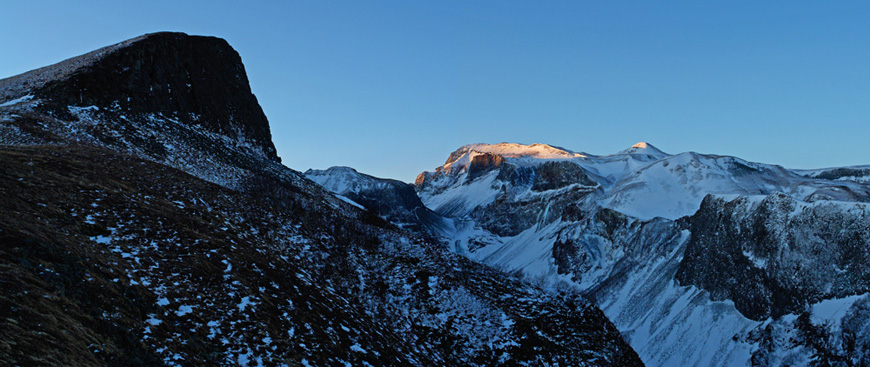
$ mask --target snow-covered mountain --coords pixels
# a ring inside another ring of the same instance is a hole
[[[397,180],[383,179],[360,173],[349,167],[332,167],[325,170],[318,170],[310,169],[304,172],[305,177],[315,182],[347,202],[362,209],[367,210],[400,227],[421,234],[432,234],[427,230],[444,222],[444,218],[427,208],[416,194],[414,186]]]
[[[870,285],[870,268],[864,260],[870,251],[867,166],[797,171],[773,165],[750,162],[735,157],[694,153],[668,154],[643,141],[615,154],[594,155],[541,144],[473,144],[454,151],[442,167],[420,174],[415,183],[422,202],[442,216],[453,218],[453,224],[441,227],[441,235],[450,248],[480,262],[507,269],[519,269],[531,276],[575,287],[594,300],[616,324],[649,366],[678,366],[807,365],[811,361],[870,363],[870,359],[856,343],[866,347],[870,332],[866,307]]]

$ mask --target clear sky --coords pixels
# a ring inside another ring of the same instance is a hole
[[[174,31],[223,37],[242,55],[252,87],[270,121],[275,144],[286,165],[297,170],[345,165],[373,175],[411,181],[420,171],[435,169],[460,145],[481,142],[545,143],[594,154],[611,154],[643,140],[669,153],[689,151],[730,155],[793,168],[812,168],[870,163],[870,2],[667,2],[365,1],[3,1],[0,8],[0,78],[10,76],[149,32]]]

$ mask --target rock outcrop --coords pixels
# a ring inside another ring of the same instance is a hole
[[[684,258],[675,277],[681,284],[697,286],[708,291],[715,300],[732,299],[738,310],[751,319],[760,320],[800,312],[804,306],[824,298],[837,298],[870,292],[870,249],[866,248],[870,240],[870,210],[866,204],[838,202],[803,203],[781,194],[754,199],[743,197],[729,200],[707,196],[696,214],[688,218],[692,235],[687,243]]]
[[[246,139],[261,148],[270,159],[278,159],[271,137],[268,121],[251,90],[240,56],[225,40],[213,37],[191,36],[181,33],[160,32],[145,35],[17,76],[0,81],[0,103],[29,94],[44,101],[43,106],[62,118],[72,118],[67,111],[68,106],[88,107],[92,106],[121,111],[126,114],[159,114],[234,139]]]

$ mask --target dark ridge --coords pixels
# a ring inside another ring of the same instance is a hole
[[[843,168],[835,168],[823,171],[818,174],[813,178],[816,178],[830,180],[836,180],[845,177],[862,177],[870,175],[870,169],[853,168],[845,167]]]
[[[128,113],[159,113],[234,139],[246,138],[262,148],[269,158],[278,161],[266,116],[251,91],[243,64],[239,55],[225,40],[216,37],[190,36],[183,33],[161,32],[144,35],[42,68],[0,81],[0,100],[8,100],[30,94],[45,101],[44,106],[64,116],[67,106],[95,106],[120,109]]]

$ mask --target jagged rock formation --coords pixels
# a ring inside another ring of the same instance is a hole
[[[391,225],[371,210],[361,210],[277,162],[259,106],[248,91],[239,57],[220,39],[160,33],[137,38],[55,65],[0,82],[0,235],[0,364],[7,365],[363,365],[543,365],[638,366],[643,364],[602,312],[572,290],[551,291],[448,252],[439,245]],[[406,194],[395,196],[413,203]],[[220,101],[203,101],[209,95]]]

